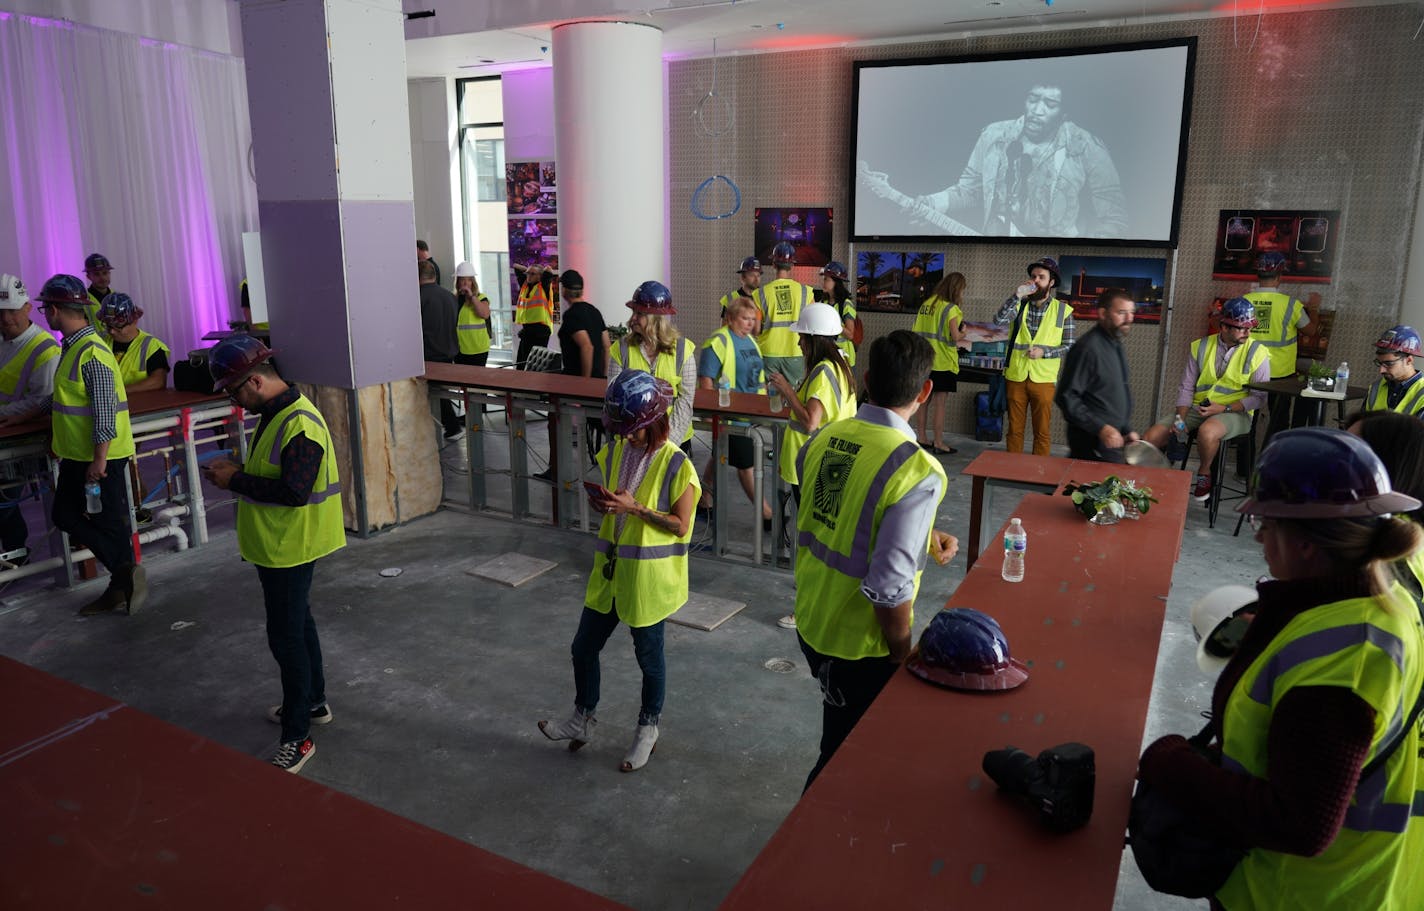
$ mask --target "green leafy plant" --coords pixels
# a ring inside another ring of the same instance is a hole
[[[615,343],[627,335],[630,331],[629,327],[623,324],[619,324],[606,327],[609,338],[611,343]]]
[[[1308,376],[1312,379],[1323,379],[1328,378],[1333,379],[1335,375],[1334,371],[1317,360],[1312,360],[1308,370]]]
[[[1070,497],[1076,510],[1091,519],[1102,511],[1119,518],[1125,515],[1129,505],[1135,507],[1138,512],[1145,515],[1150,510],[1150,504],[1158,502],[1149,487],[1137,487],[1134,482],[1126,481],[1115,475],[1110,475],[1100,481],[1088,484],[1071,482],[1064,486],[1063,494]]]

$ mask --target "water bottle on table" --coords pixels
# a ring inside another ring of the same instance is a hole
[[[1349,366],[1347,361],[1342,361],[1337,369],[1335,377],[1335,383],[1333,389],[1336,393],[1346,393],[1348,389],[1349,378],[1350,374]]]
[[[718,383],[718,406],[725,408],[730,406],[730,397],[731,389],[729,381],[726,377],[722,377]]]
[[[99,481],[86,482],[84,490],[85,490],[86,511],[90,515],[102,512],[102,508],[101,487]]]
[[[1014,517],[1004,535],[1004,558],[1001,575],[1006,582],[1022,582],[1025,572],[1026,533],[1019,518]]]

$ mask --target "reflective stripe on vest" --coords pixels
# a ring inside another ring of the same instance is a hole
[[[1067,303],[1054,297],[1045,308],[1036,332],[1029,334],[1027,315],[1017,320],[1018,330],[1011,347],[1004,375],[1006,380],[1016,382],[1027,381],[1041,383],[1055,383],[1061,367],[1061,356],[1057,354],[1031,360],[1027,355],[1028,349],[1035,346],[1047,349],[1061,346],[1063,339],[1063,329],[1070,311]],[[1029,308],[1028,302],[1020,304],[1021,309]]]
[[[804,486],[798,513],[798,551],[795,567],[798,634],[818,653],[849,660],[886,655],[890,652],[874,606],[861,591],[886,509],[931,477],[937,477],[940,500],[946,487],[944,467],[898,429],[852,418],[829,426],[811,438],[803,451]],[[930,545],[928,527],[910,599],[917,595],[923,563]]]
[[[138,334],[125,350],[124,354],[118,359],[119,371],[126,385],[136,383],[148,377],[147,363],[157,348],[166,354],[170,351],[168,346],[149,333],[140,330]]]
[[[1364,411],[1386,411],[1390,410],[1407,415],[1417,416],[1424,412],[1424,378],[1415,379],[1407,389],[1397,405],[1391,408],[1388,402],[1389,385],[1383,377],[1378,377],[1370,387],[1365,398]]]
[[[586,588],[585,603],[588,608],[604,614],[616,608],[619,619],[633,628],[651,626],[667,618],[686,602],[688,595],[687,555],[693,523],[689,522],[686,534],[679,537],[655,525],[627,515],[619,533],[616,515],[604,514],[600,524],[593,565]],[[690,487],[696,497],[700,488],[692,462],[673,442],[667,440],[655,454],[633,497],[659,512],[670,512],[673,504]],[[623,458],[630,444],[619,437],[599,452],[597,458],[605,487],[617,489]],[[611,581],[603,577],[610,558],[614,557]]]
[[[736,348],[731,329],[724,326],[709,337],[705,345],[718,358],[721,365],[721,379],[726,380],[730,388],[734,389],[737,385],[736,369],[737,365]],[[764,393],[766,385],[765,369],[762,369],[756,379],[758,385]],[[756,345],[755,339],[747,338],[760,355],[760,349]]]
[[[801,355],[797,333],[792,330],[804,309],[811,301],[811,288],[790,279],[778,279],[758,289],[756,300],[764,318],[763,329],[757,340],[764,357],[792,357]],[[769,289],[777,299],[775,308],[768,296]]]
[[[1198,376],[1193,397],[1194,403],[1199,405],[1208,400],[1214,404],[1228,405],[1246,398],[1248,393],[1246,386],[1260,364],[1268,359],[1266,349],[1257,342],[1245,342],[1234,347],[1228,360],[1224,374],[1218,377],[1216,370],[1219,336],[1214,335],[1191,342],[1190,355],[1198,365]]]
[[[625,336],[612,350],[612,360],[626,369],[642,370],[666,381],[672,386],[674,403],[669,405],[667,414],[671,418],[676,400],[681,393],[683,384],[682,370],[695,347],[684,336],[677,339],[675,352],[658,351],[651,366],[641,345],[630,345],[630,339]],[[688,427],[680,443],[693,437],[693,429],[690,421]]]
[[[110,441],[107,455],[110,460],[126,458],[133,455],[135,450],[130,424],[126,390],[115,359],[107,345],[96,336],[87,336],[62,353],[55,378],[52,412],[52,450],[62,458],[77,461],[91,461],[94,457],[94,441],[93,410],[82,377],[82,365],[96,359],[111,372],[116,400],[115,435]]]
[[[913,331],[928,341],[935,353],[932,369],[937,371],[959,372],[959,358],[957,344],[948,330],[948,324],[952,318],[963,322],[962,308],[955,304],[931,295],[922,305],[912,327]]]
[[[1257,291],[1248,293],[1243,297],[1253,304],[1258,325],[1250,334],[1251,339],[1266,347],[1271,363],[1271,374],[1273,378],[1284,378],[1296,373],[1297,343],[1298,331],[1297,322],[1303,305],[1286,294],[1272,291]]]
[[[38,367],[61,356],[61,346],[47,333],[39,331],[0,369],[0,404],[6,404],[25,397],[31,376]]]
[[[1268,739],[1274,711],[1291,691],[1322,687],[1348,690],[1373,709],[1374,723],[1367,763],[1391,743],[1424,683],[1424,634],[1414,602],[1397,582],[1389,592],[1396,605],[1389,609],[1367,596],[1313,607],[1294,616],[1250,665],[1228,697],[1222,721],[1223,767],[1262,779],[1268,779]],[[1309,858],[1256,848],[1248,852],[1216,897],[1227,908],[1290,909],[1304,907],[1403,910],[1424,906],[1424,882],[1410,871],[1424,845],[1424,822],[1417,821],[1421,814],[1419,736],[1417,729],[1403,732],[1406,737],[1382,768],[1358,783],[1340,832],[1320,856]]]
[[[468,355],[487,353],[490,349],[489,321],[479,317],[472,304],[466,303],[460,306],[457,321],[457,339],[460,353]],[[481,293],[479,300],[488,303],[488,298]]]
[[[336,459],[330,434],[325,421],[310,400],[300,394],[294,401],[267,421],[250,447],[243,471],[256,477],[273,479],[281,477],[281,453],[299,432],[322,448],[323,455],[311,493],[305,505],[294,507],[258,501],[240,496],[237,523],[239,550],[244,559],[258,566],[282,568],[304,565],[345,546],[344,518]]]
[[[536,284],[532,292],[527,285],[521,286],[516,307],[516,324],[541,324],[552,326],[552,307],[551,302],[541,284]]]

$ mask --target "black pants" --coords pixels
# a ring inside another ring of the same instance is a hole
[[[102,510],[98,513],[86,513],[85,475],[89,462],[61,459],[52,514],[52,519],[56,527],[68,534],[73,542],[92,551],[99,562],[117,579],[125,578],[135,562],[131,542],[130,511],[125,482],[129,459],[112,459],[107,462],[106,476],[100,480]]]
[[[323,663],[320,645],[309,601],[315,563],[309,563],[284,568],[256,567],[263,590],[269,648],[279,667],[282,689],[282,743],[305,740],[309,732],[311,709],[326,703]]]
[[[823,699],[823,727],[818,761],[809,774],[805,784],[807,790],[898,668],[888,657],[882,657],[848,660],[822,655],[807,644],[798,631],[798,641],[812,673],[820,683]]]
[[[486,366],[488,356],[488,352],[477,354],[457,354],[455,358],[455,363],[463,365]]]
[[[0,489],[0,551],[11,551],[26,545],[28,534],[28,528],[21,509],[23,503],[26,487],[24,483]]]
[[[1103,446],[1097,434],[1084,431],[1070,424],[1067,428],[1067,438],[1070,449],[1070,459],[1089,460],[1120,464],[1125,462],[1124,448],[1111,449]]]
[[[530,351],[536,347],[547,347],[551,333],[550,327],[541,323],[531,323],[522,325],[519,334],[519,343],[516,356],[516,365],[518,369],[526,369],[526,363]]]

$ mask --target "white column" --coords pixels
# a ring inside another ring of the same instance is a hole
[[[1410,245],[1405,265],[1404,286],[1398,321],[1424,331],[1424,181],[1420,181],[1420,191],[1416,198]],[[1421,177],[1424,177],[1424,167],[1421,167]]]
[[[579,22],[554,27],[552,39],[558,184],[560,267],[577,269],[585,278],[587,299],[598,307],[610,324],[625,322],[629,311],[623,306],[638,283],[651,279],[666,282],[666,206],[665,113],[661,31],[648,25],[619,22]],[[680,303],[678,289],[672,288],[675,304]]]

